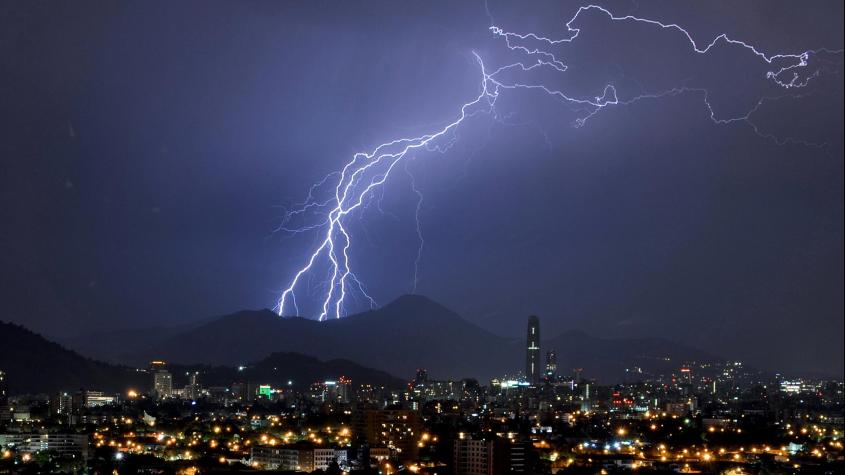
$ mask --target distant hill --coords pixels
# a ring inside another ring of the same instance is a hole
[[[150,382],[149,374],[129,367],[109,364],[84,357],[18,325],[0,322],[0,370],[6,371],[8,389],[11,394],[51,393],[61,391],[73,391],[84,388],[115,393],[125,391],[128,387],[148,389]],[[314,357],[291,353],[275,353],[262,359],[255,358],[255,363],[247,364],[243,370],[231,367],[203,367],[173,365],[171,370],[174,374],[176,385],[184,384],[184,372],[198,370],[202,371],[201,380],[203,385],[228,385],[236,381],[247,381],[280,385],[292,380],[300,388],[313,382],[334,379],[343,376],[352,379],[353,384],[367,383],[375,385],[396,388],[405,385],[404,381],[384,372],[368,368],[348,360],[338,359],[322,361]]]
[[[122,391],[131,386],[135,386],[147,379],[143,374],[126,367],[112,365],[84,357],[18,325],[0,322],[0,370],[7,372],[7,384],[10,394],[29,393],[47,393],[62,390],[76,390],[82,388],[101,390],[112,392]]]
[[[408,379],[417,368],[426,368],[433,378],[452,378],[475,377],[484,380],[505,375],[516,376],[525,366],[524,341],[520,338],[508,339],[491,333],[463,319],[456,313],[425,297],[408,294],[379,309],[324,322],[295,317],[282,319],[270,310],[245,311],[222,317],[167,339],[137,353],[131,361],[137,364],[156,358],[183,363],[237,366],[275,352],[293,352],[328,359],[347,359]],[[625,369],[638,367],[647,372],[662,373],[677,369],[686,360],[720,360],[697,349],[660,339],[601,339],[576,330],[543,341],[541,350],[556,349],[561,373],[570,374],[573,368],[583,368],[585,376],[608,382],[630,379],[633,375]]]
[[[82,353],[92,358],[113,363],[122,361],[166,339],[194,328],[202,324],[198,322],[194,324],[148,327],[150,328],[127,329],[108,331],[100,331],[69,337],[56,336],[55,340],[64,347]]]
[[[466,321],[440,304],[421,296],[404,296],[381,308],[344,318],[322,322],[301,318],[281,318],[269,310],[247,311],[225,316],[187,332],[174,336],[138,355],[134,362],[158,358],[189,364],[194,363],[236,366],[276,352],[293,352],[329,359],[347,359],[409,379],[417,368],[427,368],[438,377],[492,376],[493,372],[483,372],[485,368],[512,368],[515,345]]]
[[[241,368],[224,367],[220,366],[212,367],[201,365],[172,365],[171,369],[175,377],[174,381],[177,385],[184,384],[187,378],[184,374],[193,371],[201,371],[201,383],[206,386],[222,386],[237,382],[251,382],[281,387],[290,384],[295,388],[304,389],[313,383],[338,379],[342,376],[352,380],[353,387],[363,383],[390,388],[403,388],[408,382],[384,372],[365,367],[351,361],[339,359],[323,361],[313,357],[295,353],[274,353],[266,358]]]
[[[717,362],[723,359],[698,349],[659,338],[643,338],[609,339],[598,338],[573,329],[540,344],[545,349],[557,349],[560,370],[569,372],[572,368],[580,368],[584,370],[583,375],[588,378],[596,378],[605,382],[631,381],[642,379],[643,375],[640,371],[657,375],[676,373],[685,362],[694,361],[702,361]]]

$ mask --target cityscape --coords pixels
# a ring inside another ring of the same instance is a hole
[[[845,1],[711,0],[704,2],[615,0],[575,3],[562,0],[300,0],[56,1],[0,0],[0,450],[0,475],[178,475],[274,473],[288,475],[845,475]]]
[[[554,350],[540,347],[540,318],[532,316],[527,319],[524,372],[487,381],[474,379],[442,380],[420,368],[403,387],[384,387],[338,375],[334,380],[307,381],[305,386],[258,380],[235,380],[224,386],[204,385],[202,372],[174,375],[165,361],[155,360],[142,370],[146,384],[114,394],[93,388],[11,396],[15,384],[0,370],[0,471],[41,473],[211,473],[254,470],[290,472],[480,475],[551,473],[613,473],[624,471],[733,474],[771,472],[835,473],[845,467],[843,401],[845,386],[841,380],[790,379],[753,370],[738,362],[679,361],[672,373],[612,385],[591,379],[582,369],[561,366]]]

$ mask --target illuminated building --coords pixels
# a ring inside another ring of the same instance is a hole
[[[298,464],[298,452],[294,449],[288,449],[270,446],[262,446],[256,445],[251,448],[250,462],[257,468],[264,470],[286,470],[295,471]]]
[[[332,402],[338,400],[338,382],[333,380],[326,380],[322,385],[321,398],[323,402]]]
[[[91,408],[114,404],[117,399],[113,396],[106,395],[101,391],[93,391],[87,390],[85,391],[81,391],[74,395],[74,401],[77,402],[77,407]]]
[[[69,415],[72,411],[72,404],[73,398],[68,392],[61,392],[51,395],[49,402],[49,413],[53,416],[64,416]]]
[[[493,440],[481,440],[468,437],[460,437],[453,442],[454,475],[500,475],[526,473],[532,455],[530,442],[505,438],[497,438]]]
[[[312,447],[303,447],[298,450],[298,463],[297,470],[300,471],[309,473],[314,470],[314,455]]]
[[[551,350],[546,353],[546,361],[545,374],[546,378],[550,379],[554,379],[557,375],[557,359],[556,350]]]
[[[802,380],[785,380],[780,382],[780,390],[785,393],[790,394],[814,393],[819,391],[819,385],[806,382]]]
[[[198,399],[202,393],[202,389],[199,380],[199,372],[187,373],[189,383],[183,388],[183,397],[187,399]]]
[[[337,398],[338,402],[345,403],[349,403],[352,399],[352,380],[346,377],[342,376],[338,379],[337,392]]]
[[[539,319],[535,316],[530,316],[528,320],[527,337],[526,378],[529,383],[536,384],[540,382],[540,336]]]
[[[526,473],[530,462],[530,457],[532,454],[530,442],[510,439],[508,438],[501,438],[496,440],[494,448],[494,463],[493,472],[497,475]]]
[[[251,463],[265,470],[279,470],[284,471],[311,472],[315,470],[326,470],[333,462],[337,462],[339,466],[348,467],[346,449],[326,448],[316,448],[312,445],[307,443],[300,443],[293,446],[278,447],[274,445],[256,445],[251,448]]]
[[[415,398],[420,401],[442,400],[451,399],[460,399],[460,389],[462,385],[453,381],[438,381],[430,379],[425,370],[418,370],[415,378],[411,385],[412,391]]]
[[[588,412],[592,410],[592,393],[591,395],[592,384],[588,381],[583,381],[580,383],[581,389],[581,411]],[[578,374],[580,379],[581,374],[580,369]]]
[[[389,447],[397,452],[401,461],[414,460],[418,451],[418,439],[423,427],[422,419],[416,411],[401,409],[364,409],[355,412],[353,420],[356,434],[366,441],[372,447]]]
[[[173,394],[172,375],[166,368],[166,363],[163,361],[155,360],[150,363],[150,370],[153,375],[153,395],[159,399],[170,398]]]
[[[83,460],[87,460],[88,454],[89,439],[87,434],[49,433],[12,433],[8,434],[0,434],[0,447],[10,446],[21,452],[32,453],[36,453],[44,451],[49,451],[61,455],[69,455],[80,456]]]
[[[494,442],[485,440],[475,440],[468,438],[460,438],[455,440],[453,444],[454,475],[493,475]]]
[[[347,466],[347,452],[345,449],[323,448],[314,448],[313,453],[313,470],[327,470],[329,466],[332,462],[337,462],[339,466]]]

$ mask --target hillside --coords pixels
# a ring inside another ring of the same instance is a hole
[[[7,385],[11,394],[30,393],[47,393],[63,390],[75,390],[83,388],[117,392],[124,391],[127,387],[140,385],[147,379],[145,375],[127,367],[112,365],[84,357],[18,325],[0,322],[0,368],[7,373]]]
[[[84,357],[18,325],[0,322],[0,370],[6,371],[9,394],[33,394],[84,389],[101,390],[114,393],[123,392],[128,388],[150,389],[150,374],[125,366],[113,365]],[[187,371],[202,371],[201,384],[225,386],[237,381],[248,381],[279,385],[292,381],[299,387],[306,387],[314,382],[336,379],[342,376],[352,379],[353,384],[365,383],[394,388],[403,386],[406,382],[382,371],[372,369],[348,360],[338,359],[323,361],[314,357],[289,352],[272,354],[263,358],[255,358],[253,363],[246,362],[243,369],[234,367],[199,365],[170,365],[176,387],[185,384],[184,376]]]
[[[525,363],[523,338],[509,339],[495,335],[467,321],[443,306],[425,297],[407,295],[381,308],[336,320],[321,322],[297,317],[281,318],[269,310],[246,311],[222,317],[167,339],[136,354],[132,361],[138,364],[149,359],[160,358],[181,363],[238,366],[276,352],[293,352],[324,359],[347,359],[407,379],[419,368],[426,368],[433,377],[442,379],[472,377],[482,380],[520,373]],[[541,350],[556,349],[561,373],[568,375],[573,368],[583,368],[585,375],[605,381],[618,381],[630,376],[626,369],[638,367],[647,372],[661,373],[676,370],[685,360],[718,360],[696,349],[661,339],[601,339],[576,330],[543,341]]]

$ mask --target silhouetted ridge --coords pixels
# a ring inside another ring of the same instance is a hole
[[[198,371],[203,385],[214,386],[227,386],[235,382],[249,382],[277,386],[281,387],[291,385],[301,390],[307,389],[312,383],[338,379],[342,376],[352,380],[353,387],[363,383],[394,388],[404,387],[406,382],[385,372],[369,368],[348,360],[336,359],[327,361],[298,353],[276,352],[258,361],[247,363],[237,368],[225,366],[191,365],[170,364],[174,379],[174,386],[187,384],[186,373]]]
[[[18,325],[0,322],[0,368],[7,373],[7,383],[11,393],[44,393],[62,390],[73,390],[83,388],[111,391],[122,391],[128,387],[135,385],[144,378],[132,369],[108,364],[86,358]]]
[[[150,374],[127,367],[112,365],[86,358],[18,325],[0,322],[0,369],[6,372],[9,389],[11,394],[32,393],[50,393],[60,391],[75,391],[81,389],[101,390],[118,394],[130,388],[145,390],[150,387]],[[385,372],[369,368],[347,359],[334,359],[327,361],[302,354],[286,352],[276,352],[247,364],[244,370],[221,366],[170,364],[176,387],[186,384],[184,374],[188,371],[200,371],[202,384],[227,386],[236,381],[248,381],[284,385],[289,381],[294,381],[298,386],[305,387],[314,382],[329,380],[344,376],[352,379],[354,385],[364,383],[394,388],[404,386],[404,381]],[[213,327],[220,326],[226,327],[226,319],[239,316],[260,322],[268,316],[263,311],[247,311],[207,324]]]
[[[342,318],[322,322],[296,317],[281,318],[269,310],[240,312],[222,317],[186,332],[170,337],[136,354],[132,361],[138,364],[153,358],[161,358],[186,364],[239,365],[249,361],[257,361],[269,354],[277,352],[291,352],[309,355],[322,359],[346,359],[402,377],[409,377],[418,367],[426,367],[441,377],[462,377],[480,372],[485,376],[489,374],[484,368],[507,367],[509,359],[503,352],[490,354],[489,348],[502,348],[508,346],[508,340],[492,334],[464,320],[458,315],[435,301],[420,295],[403,295],[383,307]]]
[[[370,368],[375,368],[404,379],[410,378],[418,368],[426,368],[432,377],[441,379],[473,377],[483,380],[507,375],[514,378],[525,368],[525,334],[510,339],[493,334],[465,320],[444,306],[422,295],[404,295],[380,308],[324,322],[298,317],[281,318],[269,310],[244,311],[222,317],[160,341],[135,354],[132,364],[142,364],[155,358],[187,364],[239,366],[251,361],[260,361],[270,354],[290,352],[311,356],[323,360],[351,360]],[[635,367],[660,373],[676,369],[685,359],[718,360],[697,349],[656,338],[612,340],[594,337],[580,330],[571,330],[541,341],[541,354],[552,348],[557,350],[560,373],[567,376],[573,368],[583,368],[586,376],[606,381],[617,381],[631,374],[625,370]]]

